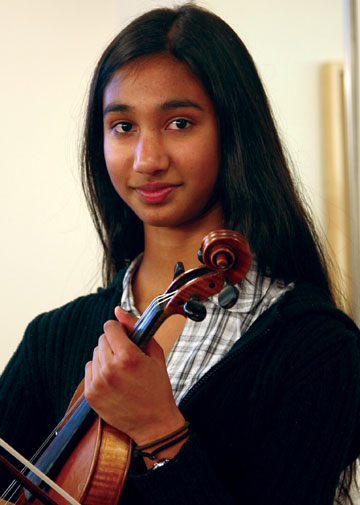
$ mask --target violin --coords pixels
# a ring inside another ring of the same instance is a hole
[[[91,408],[83,394],[84,386],[82,381],[75,392],[63,419],[35,463],[26,474],[16,478],[24,486],[16,503],[22,505],[44,503],[54,505],[68,505],[69,501],[86,505],[114,505],[118,503],[126,478],[131,460],[132,440],[125,434],[105,423]],[[219,230],[210,233],[203,238],[198,254],[202,266],[186,271],[181,262],[175,264],[174,279],[163,295],[156,297],[138,320],[128,337],[143,350],[162,323],[173,314],[179,314],[197,321],[203,320],[206,316],[206,309],[200,302],[218,293],[219,306],[229,308],[234,305],[238,297],[238,292],[235,286],[248,272],[251,262],[250,248],[245,238],[238,233],[230,230]],[[0,464],[5,465],[11,473],[16,473],[12,466],[0,459]],[[0,496],[0,505],[10,503]],[[55,481],[55,486],[50,485],[49,478]],[[44,473],[47,478],[44,484]]]

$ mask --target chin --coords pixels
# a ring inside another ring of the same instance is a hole
[[[145,226],[161,227],[166,228],[182,228],[190,225],[195,226],[197,221],[200,226],[206,220],[216,221],[217,207],[214,206],[210,208],[206,207],[199,210],[198,208],[182,208],[172,209],[160,206],[137,213],[138,218],[143,222]]]

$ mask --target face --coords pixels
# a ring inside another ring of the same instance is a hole
[[[187,66],[170,56],[158,55],[127,64],[115,73],[105,89],[103,100],[104,124],[104,154],[109,175],[116,191],[123,200],[146,225],[157,226],[178,227],[202,218],[213,204],[212,199],[219,169],[218,125],[213,105],[200,82],[190,71]]]

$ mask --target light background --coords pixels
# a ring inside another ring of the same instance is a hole
[[[80,188],[78,169],[78,153],[86,92],[92,71],[101,52],[119,29],[140,13],[152,7],[174,4],[169,1],[76,0],[49,1],[45,0],[2,0],[0,4],[0,60],[1,64],[0,97],[0,163],[1,177],[0,192],[1,240],[0,263],[1,273],[0,372],[18,344],[29,321],[39,313],[56,307],[80,295],[95,289],[100,283],[100,253]],[[327,61],[342,61],[344,57],[342,0],[251,0],[205,0],[196,2],[211,9],[228,21],[244,40],[257,63],[271,100],[281,133],[320,225],[324,223],[324,209],[320,66]]]

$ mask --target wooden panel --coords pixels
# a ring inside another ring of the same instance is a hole
[[[349,184],[346,166],[346,135],[344,97],[344,69],[342,63],[327,63],[322,66],[323,123],[324,153],[324,187],[326,216],[325,225],[328,244],[328,251],[332,261],[331,272],[333,283],[338,288],[337,299],[338,303],[347,313],[351,314],[351,267],[349,203]]]

